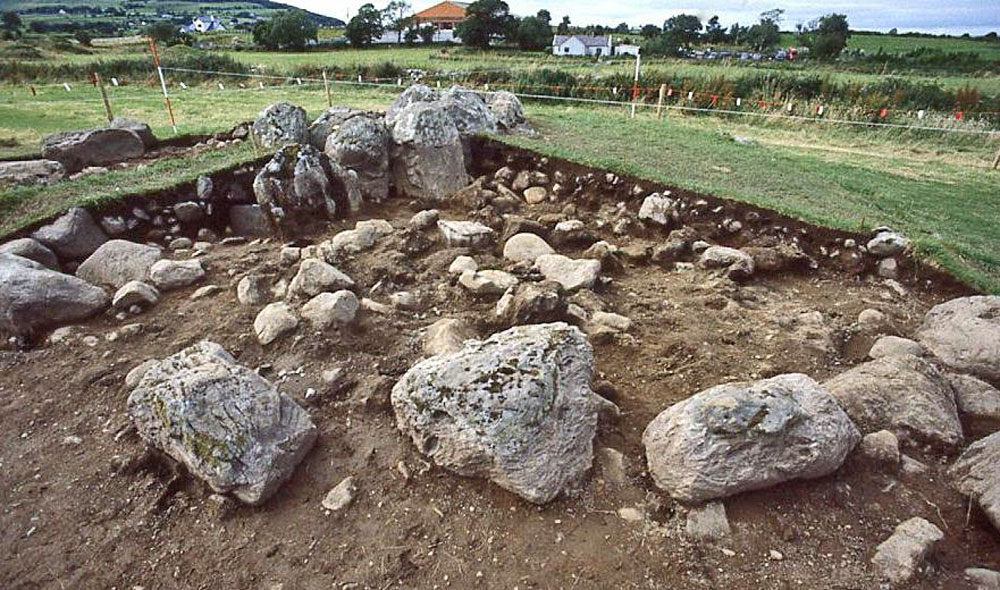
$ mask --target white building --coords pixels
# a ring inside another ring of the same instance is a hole
[[[188,33],[199,33],[219,31],[224,31],[225,27],[217,17],[213,16],[198,16],[192,20],[191,24],[181,27],[181,32]]]
[[[635,56],[639,55],[640,51],[640,46],[636,45],[626,44],[619,44],[614,47],[614,55],[630,55]]]
[[[611,36],[597,36],[575,35],[567,36],[557,35],[553,37],[552,50],[553,55],[568,56],[590,56],[597,57],[614,55]]]

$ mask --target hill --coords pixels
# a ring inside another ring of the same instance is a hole
[[[95,34],[110,35],[132,34],[153,21],[167,20],[180,26],[191,22],[192,18],[202,15],[216,16],[227,29],[248,31],[256,20],[271,17],[276,13],[294,7],[269,0],[174,0],[152,1],[128,0],[0,0],[0,11],[12,10],[17,12],[28,27],[37,32],[72,31],[83,26]],[[342,20],[306,11],[322,27],[344,27]]]

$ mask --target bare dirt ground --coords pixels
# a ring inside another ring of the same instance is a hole
[[[295,268],[279,265],[280,244],[268,241],[216,247],[205,257],[209,283],[224,287],[216,296],[192,301],[193,288],[168,293],[154,309],[120,322],[110,313],[84,323],[64,342],[0,353],[0,588],[252,588],[257,589],[368,588],[803,588],[850,589],[879,587],[869,563],[875,548],[902,520],[921,515],[946,532],[917,588],[965,588],[964,567],[1000,567],[1000,536],[946,481],[948,458],[917,447],[903,450],[928,465],[926,474],[889,476],[849,462],[834,475],[725,499],[733,534],[714,544],[689,540],[684,533],[685,509],[658,490],[646,473],[640,434],[652,418],[669,405],[714,384],[802,371],[821,381],[862,360],[879,332],[909,336],[929,307],[964,292],[947,281],[904,264],[905,293],[832,255],[845,236],[784,221],[821,265],[814,271],[760,275],[740,285],[704,270],[663,268],[643,255],[666,234],[644,230],[620,237],[610,229],[620,199],[633,218],[641,200],[622,196],[623,189],[590,192],[573,200],[522,207],[518,215],[551,224],[557,219],[579,217],[606,239],[627,249],[623,267],[593,294],[574,296],[583,306],[617,312],[634,320],[629,333],[593,341],[601,390],[623,410],[619,418],[602,421],[595,446],[619,449],[627,460],[624,480],[600,460],[576,491],[540,508],[488,483],[430,467],[397,429],[387,395],[395,381],[421,356],[420,330],[441,317],[464,317],[484,336],[492,332],[495,298],[476,299],[446,269],[460,250],[447,250],[433,230],[426,251],[406,251],[405,223],[424,205],[397,198],[313,236],[315,243],[366,218],[387,218],[399,231],[341,266],[370,298],[388,304],[388,294],[403,289],[418,293],[424,303],[420,312],[363,313],[349,328],[318,333],[301,324],[296,332],[263,349],[252,333],[256,309],[238,304],[234,286],[250,270],[290,278]],[[124,374],[147,358],[161,358],[206,337],[218,343],[307,407],[320,432],[318,443],[275,497],[259,508],[215,501],[207,487],[162,457],[147,453],[126,417]],[[704,239],[746,245],[776,225],[736,205],[711,201],[724,207],[694,225]],[[319,503],[328,490],[347,476],[354,476],[360,493],[345,512],[327,515]],[[437,206],[445,219],[497,218],[462,201]],[[871,307],[889,316],[881,331],[857,325],[858,313]],[[718,219],[743,218],[748,229],[727,238],[716,229]],[[503,268],[499,244],[492,254],[476,254],[480,268]],[[500,153],[483,153],[479,169],[492,170],[506,162]],[[320,375],[332,368],[343,368],[347,382],[327,386]],[[637,507],[646,517],[639,523],[619,518],[618,508]],[[136,336],[105,337],[136,321],[143,327]],[[512,165],[565,166],[520,155]],[[579,257],[585,247],[558,247],[561,253]],[[811,311],[823,315],[820,324],[803,319]]]

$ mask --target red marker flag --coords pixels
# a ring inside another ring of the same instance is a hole
[[[964,111],[958,111],[955,113],[955,117],[957,121],[959,121],[963,120],[964,113],[962,112]]]

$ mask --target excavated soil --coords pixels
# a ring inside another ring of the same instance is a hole
[[[849,461],[834,476],[790,483],[724,500],[733,532],[718,543],[693,542],[684,535],[685,509],[656,488],[647,474],[640,437],[651,418],[668,406],[714,384],[802,371],[821,381],[863,360],[878,332],[910,336],[930,306],[966,292],[947,278],[907,260],[898,285],[873,277],[868,265],[837,252],[850,236],[805,225],[745,206],[676,191],[673,196],[706,201],[699,215],[684,220],[705,239],[739,247],[771,236],[797,237],[819,268],[757,275],[741,285],[704,270],[665,267],[651,262],[646,252],[667,234],[635,227],[628,236],[612,233],[615,218],[634,217],[642,197],[630,197],[634,179],[607,186],[600,171],[590,189],[555,203],[521,207],[517,214],[550,226],[558,219],[578,217],[607,240],[624,248],[621,267],[593,292],[571,298],[586,308],[618,312],[634,320],[629,333],[593,339],[600,391],[621,406],[621,416],[602,421],[595,446],[619,449],[627,458],[624,481],[600,461],[575,491],[539,508],[485,481],[463,478],[429,465],[397,430],[388,398],[390,387],[421,355],[421,330],[441,317],[466,318],[482,337],[499,328],[492,321],[495,298],[476,299],[446,269],[460,250],[446,249],[435,231],[425,232],[428,242],[398,231],[340,266],[370,299],[388,304],[388,294],[404,289],[420,295],[422,311],[364,312],[346,329],[317,333],[305,325],[266,348],[258,345],[251,326],[257,310],[237,303],[235,285],[249,271],[290,278],[295,268],[279,265],[280,244],[266,241],[215,247],[204,258],[208,283],[224,288],[212,298],[190,300],[194,287],[166,294],[156,308],[120,321],[111,312],[79,325],[71,337],[55,345],[40,339],[30,351],[0,351],[0,588],[274,588],[507,588],[879,588],[868,560],[901,520],[921,515],[946,533],[914,588],[966,588],[965,567],[1000,568],[1000,536],[948,483],[945,470],[951,458],[918,447],[903,450],[928,465],[926,474],[889,476]],[[307,407],[320,432],[318,443],[275,497],[258,508],[217,501],[207,487],[161,456],[147,452],[125,415],[125,373],[147,358],[161,358],[206,337],[217,342]],[[589,170],[483,144],[476,149],[479,172],[532,166],[577,177]],[[363,218],[387,218],[399,231],[425,204],[396,198],[332,225],[307,239],[315,244]],[[483,219],[504,229],[496,212],[469,198],[436,205],[444,219]],[[343,513],[326,514],[319,502],[345,476],[354,476],[360,492]],[[859,312],[878,309],[889,318],[882,331],[857,325]],[[502,268],[501,243],[491,254],[475,254],[481,268]],[[722,219],[742,219],[745,228],[735,236],[718,229]],[[341,367],[347,379],[333,386],[323,383],[321,373]],[[636,507],[647,516],[642,523],[618,517],[621,507]],[[107,338],[134,321],[143,325],[138,335]],[[562,254],[579,257],[585,246],[558,246]],[[808,311],[823,314],[820,325],[803,320]]]

